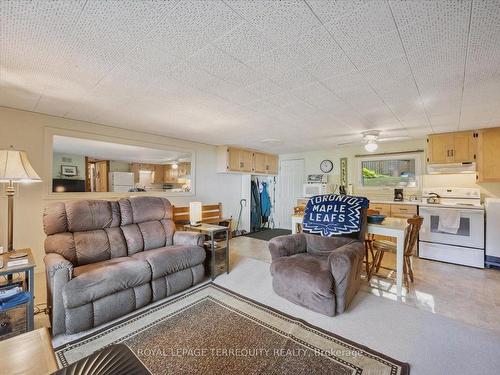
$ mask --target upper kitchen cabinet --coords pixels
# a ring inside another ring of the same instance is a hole
[[[244,149],[226,146],[219,146],[217,149],[217,170],[219,173],[228,172],[251,173],[264,174],[277,174],[278,170],[278,156]]]
[[[268,174],[277,174],[278,170],[278,156],[276,155],[269,154],[258,152],[253,152],[253,170],[255,173]]]
[[[427,139],[428,144],[427,157],[427,162],[430,164],[441,164],[456,163],[473,162],[476,158],[476,144],[477,134],[473,131],[466,131],[462,132],[459,132],[436,134],[429,135]]]
[[[489,129],[483,129],[478,132],[478,146],[477,169],[477,180],[480,182],[500,182],[500,128],[491,128]]]

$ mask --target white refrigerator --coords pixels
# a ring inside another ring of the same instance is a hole
[[[111,192],[127,192],[134,187],[134,174],[130,172],[109,172],[109,183]]]
[[[500,267],[500,198],[485,198],[486,222],[486,241],[485,252],[486,257],[485,262],[487,267],[493,266]]]

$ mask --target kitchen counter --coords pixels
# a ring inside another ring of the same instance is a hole
[[[376,200],[370,200],[369,199],[370,203],[381,204],[388,204],[407,205],[419,205],[422,203],[419,201],[412,201],[406,200],[402,201],[386,200],[380,200],[374,199]]]

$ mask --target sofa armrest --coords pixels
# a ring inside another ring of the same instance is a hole
[[[271,255],[273,261],[278,258],[306,252],[307,246],[305,235],[303,233],[280,236],[274,238],[269,241],[269,248]]]
[[[356,240],[336,249],[329,254],[328,260],[334,281],[334,292],[336,297],[337,313],[342,313],[347,307],[360,287],[361,281],[361,272],[364,253],[364,242]]]
[[[173,240],[173,244],[176,245],[204,246],[203,245],[205,239],[205,235],[201,233],[196,232],[182,231],[177,231],[174,233]]]
[[[65,321],[65,312],[62,295],[63,287],[71,280],[73,273],[73,264],[62,256],[56,253],[49,253],[44,258],[46,272],[47,294],[47,304],[49,307],[53,336],[66,332]]]

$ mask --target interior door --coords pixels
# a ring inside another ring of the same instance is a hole
[[[96,190],[94,191],[101,192],[107,192],[109,191],[108,186],[108,178],[109,162],[107,161],[97,161],[99,162],[95,162],[96,170]]]
[[[294,159],[292,160],[282,160],[280,163],[280,167],[278,175],[277,193],[276,200],[277,227],[285,229],[291,229],[291,218],[293,214],[293,209],[296,205],[297,199],[302,197],[303,193],[303,185],[305,181],[305,166],[304,159]]]

